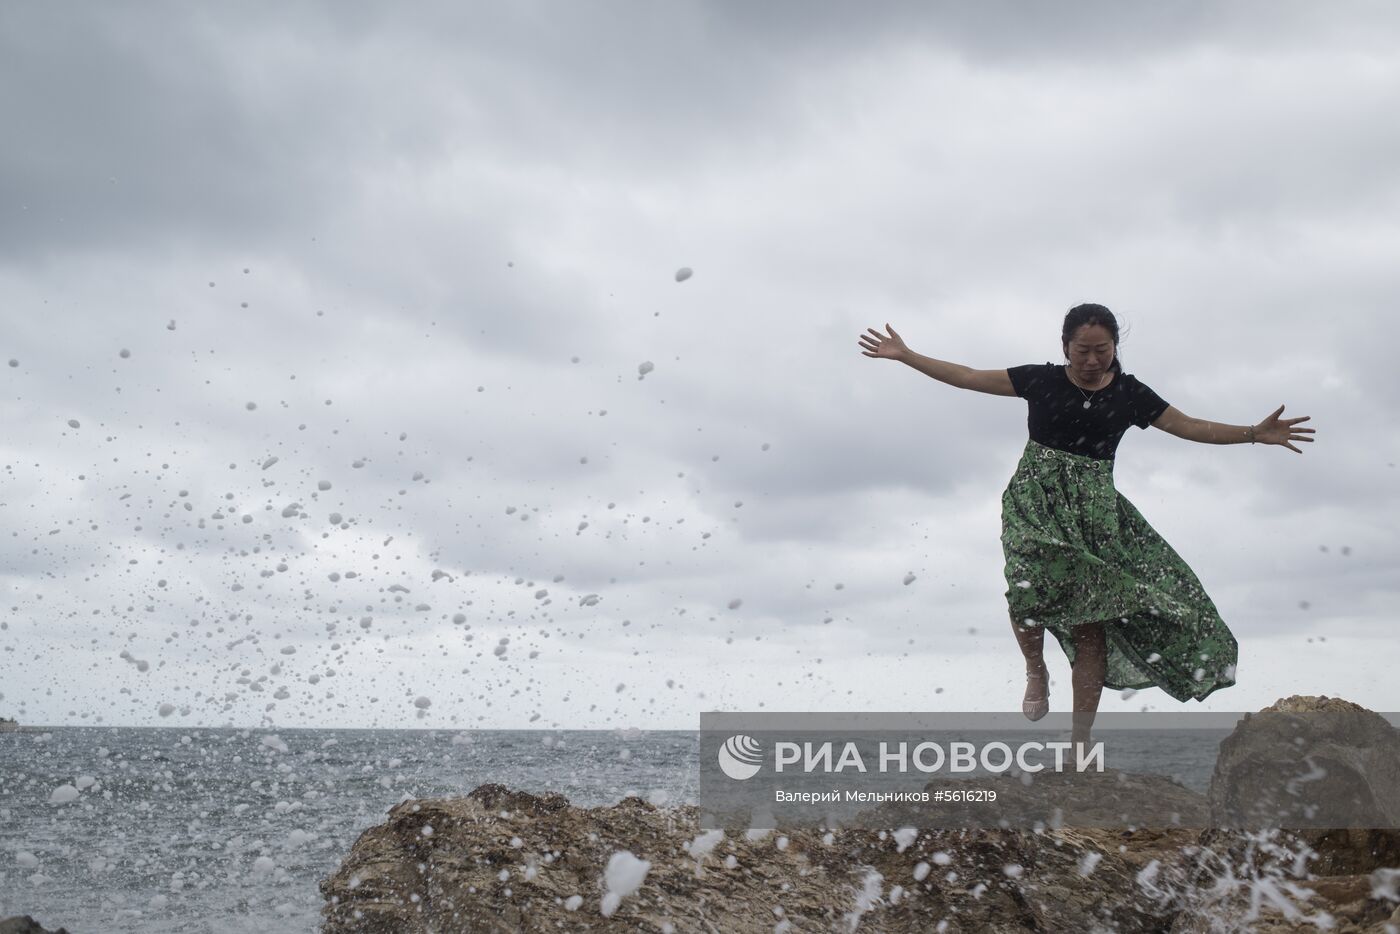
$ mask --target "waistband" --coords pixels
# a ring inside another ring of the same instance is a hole
[[[1073,468],[1108,474],[1113,472],[1114,460],[1094,458],[1050,447],[1028,439],[1023,457],[1037,462],[1062,464]]]

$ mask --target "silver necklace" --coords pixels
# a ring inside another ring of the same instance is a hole
[[[1102,386],[1098,389],[1094,390],[1085,396],[1085,400],[1082,405],[1083,409],[1090,409],[1092,397],[1098,392],[1106,386]],[[1068,367],[1066,367],[1066,377],[1074,387],[1084,396],[1084,390],[1074,383],[1070,377]]]

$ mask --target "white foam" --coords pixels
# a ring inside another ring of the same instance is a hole
[[[724,838],[726,833],[721,829],[713,829],[700,834],[684,846],[687,853],[692,857],[698,860],[702,859],[716,847]]]
[[[79,790],[74,785],[65,783],[53,789],[48,799],[48,803],[58,805],[69,803],[77,799],[80,794]]]
[[[637,857],[628,851],[616,851],[612,855],[604,872],[604,880],[607,892],[603,899],[601,909],[604,917],[610,917],[619,905],[622,897],[632,894],[639,889],[651,867],[651,862]]]

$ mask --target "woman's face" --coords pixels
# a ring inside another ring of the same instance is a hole
[[[1109,331],[1100,324],[1082,325],[1074,334],[1065,348],[1068,364],[1075,378],[1091,387],[1104,379],[1114,358],[1115,345]]]

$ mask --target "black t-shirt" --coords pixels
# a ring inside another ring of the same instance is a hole
[[[1073,453],[1103,460],[1111,460],[1122,437],[1131,424],[1145,429],[1168,408],[1168,403],[1134,376],[1117,371],[1108,386],[1095,391],[1083,390],[1071,383],[1064,366],[1047,362],[1043,365],[1026,365],[1008,368],[1007,372],[1017,395],[1027,400],[1029,437],[1037,443]]]

